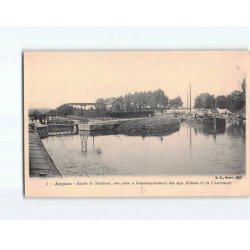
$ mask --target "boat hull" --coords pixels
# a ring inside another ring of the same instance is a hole
[[[187,123],[197,128],[202,128],[207,134],[216,132],[221,133],[225,132],[226,124],[226,120],[223,118],[216,118],[216,119],[212,117],[206,118],[193,118],[187,117],[189,118],[182,118],[182,121]]]

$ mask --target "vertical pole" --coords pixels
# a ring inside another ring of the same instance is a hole
[[[188,102],[188,93],[187,96],[187,109],[189,107]]]
[[[216,116],[215,114],[214,121],[214,129],[216,132]]]
[[[216,112],[214,115],[214,130],[216,134],[216,128],[217,130],[216,124],[217,126],[216,121]],[[214,102],[214,108],[216,111],[216,105],[217,107],[216,103],[216,99]]]
[[[189,134],[190,140],[190,145],[189,145],[191,150],[192,146],[192,138],[191,125],[189,125],[190,131],[190,136]]]
[[[191,114],[191,83],[189,83],[190,87],[190,116]]]
[[[76,134],[80,133],[79,132],[79,128],[78,124],[75,124],[76,128]]]

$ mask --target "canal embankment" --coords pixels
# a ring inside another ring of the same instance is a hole
[[[116,131],[120,133],[131,135],[135,135],[139,133],[150,134],[158,134],[162,133],[166,134],[170,134],[179,130],[180,126],[180,120],[171,116],[167,116],[162,115],[164,116],[156,116],[131,120],[121,123],[121,125],[116,128]]]
[[[31,177],[56,177],[61,176],[61,174],[55,165],[44,146],[38,133],[35,129],[29,129],[29,172]]]
[[[97,132],[105,132],[112,131],[115,133],[119,133],[129,135],[138,135],[142,134],[149,135],[164,135],[170,134],[179,130],[180,126],[180,120],[171,115],[160,115],[156,116],[141,118],[121,119],[99,120],[94,120],[86,124],[80,124],[79,127],[80,130],[90,131]]]

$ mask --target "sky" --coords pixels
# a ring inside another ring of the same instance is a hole
[[[240,90],[242,80],[249,68],[250,53],[243,51],[102,51],[69,52],[24,52],[24,80],[25,102],[27,102],[28,108],[55,108],[65,103],[78,102],[94,102],[99,98],[116,97],[138,91],[152,91],[161,88],[170,99],[180,96],[186,106],[190,82],[192,87],[192,102],[198,94],[207,92],[216,96],[229,94],[234,90]]]

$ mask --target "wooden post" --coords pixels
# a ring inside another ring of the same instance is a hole
[[[191,125],[189,125],[190,131],[190,136],[189,134],[190,140],[190,145],[189,145],[191,150],[192,146],[192,138]]]
[[[190,87],[190,117],[191,115],[191,83],[189,83]]]
[[[80,133],[79,132],[79,129],[78,124],[75,124],[76,128],[76,134]]]
[[[216,115],[214,115],[214,131],[216,131]]]
[[[216,133],[216,114],[215,112],[214,119],[214,130]],[[214,102],[214,109],[217,110],[217,108],[215,107],[217,107],[216,103],[216,99]]]

